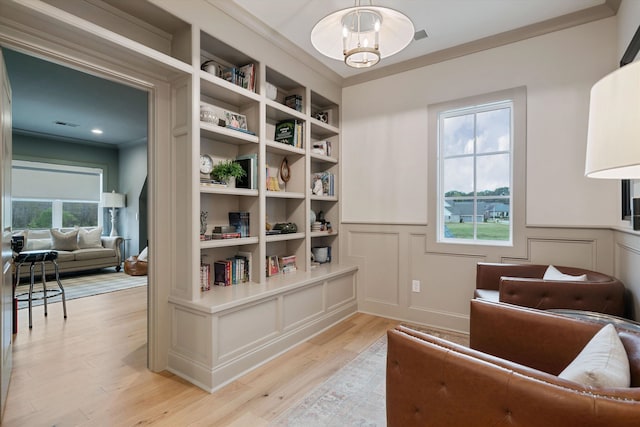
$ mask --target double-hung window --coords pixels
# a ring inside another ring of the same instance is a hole
[[[12,225],[14,229],[32,229],[86,226],[96,226],[101,222],[102,212],[100,206],[102,183],[102,169],[14,160],[12,166]]]
[[[441,111],[438,115],[438,241],[449,243],[504,245],[512,244],[513,226],[512,216],[513,206],[513,157],[514,137],[513,130],[514,104],[512,100],[507,99],[499,101]]]

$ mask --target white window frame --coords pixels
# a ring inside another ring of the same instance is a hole
[[[478,215],[477,206],[479,200],[488,199],[509,199],[509,215],[512,216],[513,208],[513,147],[514,135],[513,131],[514,117],[514,102],[510,99],[504,100],[477,105],[472,105],[440,112],[438,116],[438,216],[437,224],[438,234],[438,241],[459,244],[473,244],[503,246],[504,245],[511,246],[513,241],[513,222],[509,219],[509,238],[505,240],[485,240],[477,238],[477,219]],[[473,226],[474,234],[472,239],[451,238],[445,236],[445,225],[444,208],[446,199],[444,185],[445,160],[453,158],[465,158],[473,158],[473,196],[462,197],[473,203]],[[499,110],[508,108],[510,113],[509,149],[497,151],[477,153],[476,115],[480,113]],[[509,196],[502,197],[498,196],[478,196],[476,192],[478,179],[477,168],[477,158],[498,154],[509,154]],[[461,116],[474,114],[474,133],[473,152],[448,156],[443,155],[444,149],[443,131],[444,119]]]
[[[96,227],[103,223],[103,217],[104,217],[100,191],[97,195],[98,200],[81,200],[50,198],[45,195],[41,197],[16,197],[12,196],[12,201],[43,201],[52,203],[52,228],[62,228],[63,210],[63,203],[95,203],[99,206],[97,210],[98,214]],[[54,171],[66,171],[99,175],[99,188],[103,189],[104,171],[100,168],[40,162],[35,161],[13,160],[12,167],[35,168]]]
[[[429,153],[427,167],[428,167],[427,250],[452,254],[466,254],[474,256],[499,256],[505,252],[500,248],[512,248],[511,253],[526,252],[525,226],[526,220],[526,146],[527,98],[526,87],[517,87],[509,89],[442,102],[428,105],[428,143]],[[439,145],[438,141],[439,115],[443,112],[509,100],[513,101],[512,118],[512,127],[511,186],[510,190],[511,204],[510,212],[511,242],[461,239],[457,242],[440,239],[440,226],[444,212],[440,195]]]

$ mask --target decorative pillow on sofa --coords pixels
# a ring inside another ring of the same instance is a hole
[[[101,239],[102,231],[102,227],[100,226],[90,230],[90,231],[84,228],[78,228],[78,246],[80,249],[95,248],[103,248]]]
[[[576,276],[565,274],[561,272],[556,268],[552,265],[549,265],[543,277],[543,280],[566,281],[586,281],[587,277],[586,274],[580,275],[581,276]]]
[[[24,230],[25,240],[25,245],[24,250],[28,251],[35,250],[51,250],[52,248],[51,234],[49,230]]]
[[[572,362],[560,373],[559,377],[589,386],[596,387],[630,387],[630,368],[627,354],[615,328],[612,324],[607,324],[595,335]]]
[[[50,230],[51,233],[52,249],[56,250],[67,251],[73,251],[79,249],[78,244],[78,229],[73,230],[66,233],[55,229]]]

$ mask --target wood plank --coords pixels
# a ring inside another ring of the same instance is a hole
[[[19,311],[19,332],[15,336],[14,365],[3,426],[48,425],[184,425],[189,424],[225,426],[265,426],[278,415],[300,400],[307,392],[324,381],[399,322],[365,314],[356,314],[214,393],[210,394],[168,372],[154,373],[146,369],[146,288],[141,287],[92,297],[68,301],[68,320],[63,320],[61,304],[50,304],[48,318],[43,317],[43,307],[34,307],[34,329],[28,330],[28,313],[26,309]]]

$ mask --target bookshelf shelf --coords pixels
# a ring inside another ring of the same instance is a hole
[[[224,127],[204,122],[200,122],[201,137],[209,139],[213,139],[222,142],[233,144],[258,144],[259,140],[258,136],[250,134]]]
[[[212,186],[205,184],[200,184],[200,192],[203,193],[210,194],[231,195],[240,196],[255,197],[259,196],[259,191],[251,189],[227,188],[220,188]]]
[[[228,104],[240,106],[252,103],[256,103],[260,101],[260,95],[204,71],[200,70],[199,72],[201,91],[203,95],[220,100]]]
[[[323,163],[336,164],[338,163],[338,159],[333,157],[328,156],[314,153],[311,153],[310,156],[312,160],[319,163]]]
[[[306,198],[304,193],[284,191],[266,191],[266,197],[277,199],[275,198],[288,199],[302,199]]]
[[[293,154],[303,156],[307,153],[304,148],[299,148],[283,143],[270,140],[265,141],[265,145],[268,151],[271,152],[287,155]]]
[[[305,233],[299,232],[297,233],[280,234],[272,235],[267,235],[265,239],[266,243],[279,242],[303,239],[305,238]]]
[[[333,237],[338,235],[338,233],[334,231],[330,232],[324,231],[318,231],[316,232],[311,232],[310,235],[311,238],[326,237]]]
[[[248,237],[246,238],[222,239],[216,240],[212,240],[200,241],[200,245],[201,249],[205,249],[220,248],[236,246],[242,246],[246,245],[257,244],[259,241],[258,237]]]

